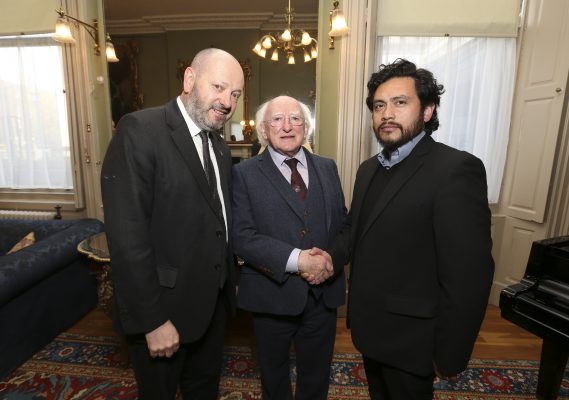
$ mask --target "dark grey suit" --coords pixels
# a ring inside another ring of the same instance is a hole
[[[307,311],[307,304],[319,303],[318,307],[333,311],[345,302],[345,281],[342,266],[336,266],[335,275],[323,284],[311,289],[306,281],[299,276],[285,271],[287,261],[294,248],[306,249],[314,246],[326,249],[339,231],[345,218],[346,212],[343,195],[336,166],[332,160],[313,155],[305,150],[310,178],[307,198],[304,202],[299,199],[275,164],[267,151],[247,161],[235,165],[233,171],[233,202],[234,214],[233,235],[236,254],[244,258],[247,264],[240,272],[238,296],[238,307],[254,312],[254,317],[268,316],[294,317],[299,325],[309,325],[301,320]],[[309,354],[299,354],[303,344],[295,337],[298,365],[300,357],[324,358],[323,362],[329,366],[328,353],[331,358],[335,332],[335,322],[332,327],[317,333],[318,345],[327,348],[320,350],[314,346]],[[274,352],[276,347],[276,334],[270,338],[260,336],[256,325],[259,354]],[[298,378],[302,380],[314,373],[318,374],[322,372],[306,370],[300,369]],[[305,397],[297,382],[297,399]],[[314,320],[324,313],[316,312],[310,317]],[[286,351],[291,342],[280,344]],[[272,374],[279,374],[275,370],[266,372]],[[262,348],[268,338],[267,349]],[[327,380],[329,371],[325,371]]]

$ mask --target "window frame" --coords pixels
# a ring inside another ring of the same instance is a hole
[[[24,189],[0,188],[0,209],[52,210],[56,204],[61,206],[63,211],[79,211],[86,208],[83,180],[83,170],[81,161],[82,147],[88,161],[89,157],[86,145],[86,139],[82,136],[80,126],[87,126],[89,131],[89,125],[82,121],[86,121],[87,107],[86,99],[88,94],[81,82],[85,82],[86,68],[79,60],[84,56],[79,52],[84,51],[84,37],[80,34],[77,46],[62,45],[62,59],[64,82],[64,90],[66,97],[67,119],[69,138],[70,159],[73,189],[23,188]],[[27,35],[22,35],[24,39]]]

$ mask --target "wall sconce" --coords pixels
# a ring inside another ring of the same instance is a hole
[[[55,11],[59,14],[55,27],[55,32],[52,38],[58,42],[72,44],[76,43],[75,37],[73,38],[69,24],[69,20],[73,21],[82,26],[83,26],[94,41],[94,54],[99,56],[101,52],[100,49],[98,31],[98,22],[95,18],[92,25],[75,18],[67,14],[61,9]],[[105,53],[108,62],[118,62],[119,60],[117,57],[109,34],[107,32],[105,44]]]
[[[106,54],[107,62],[119,62],[119,60],[117,56],[116,55],[115,49],[113,44],[111,41],[110,35],[107,32],[106,37]]]
[[[335,49],[334,38],[338,36],[345,36],[349,32],[349,28],[346,21],[344,14],[340,8],[339,10],[339,1],[334,1],[333,5],[334,9],[330,11],[330,25],[331,31],[328,33],[329,37],[328,49]]]

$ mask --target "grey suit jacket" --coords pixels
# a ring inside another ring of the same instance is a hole
[[[305,218],[295,205],[296,196],[267,151],[233,167],[232,203],[234,212],[233,239],[235,253],[243,258],[248,264],[240,270],[238,297],[238,307],[255,312],[269,313],[281,315],[296,315],[302,312],[308,295],[308,283],[299,276],[285,271],[286,263],[291,252],[298,244],[305,228]],[[327,228],[329,245],[340,229],[346,216],[343,194],[336,166],[333,161],[310,153],[305,150],[309,167],[318,175],[324,198],[325,221],[321,221]],[[345,279],[342,266],[336,266],[335,275],[320,286],[327,306],[333,308],[340,306],[345,302]]]

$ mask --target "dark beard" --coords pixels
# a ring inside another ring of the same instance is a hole
[[[386,158],[390,159],[392,152],[410,141],[420,133],[424,130],[424,123],[423,118],[421,113],[416,120],[411,126],[406,129],[403,128],[402,125],[396,123],[390,122],[391,125],[395,125],[399,128],[402,133],[400,139],[396,141],[383,141],[380,137],[379,132],[384,124],[381,124],[375,132],[376,137],[379,143],[382,145],[383,149],[382,151]]]
[[[231,111],[220,105],[207,107],[201,100],[198,90],[195,86],[192,91],[188,95],[188,101],[185,107],[188,114],[198,127],[204,130],[215,132],[221,131],[226,121],[219,123],[215,121],[210,121],[207,117],[207,112],[211,109],[219,109],[227,111]]]

